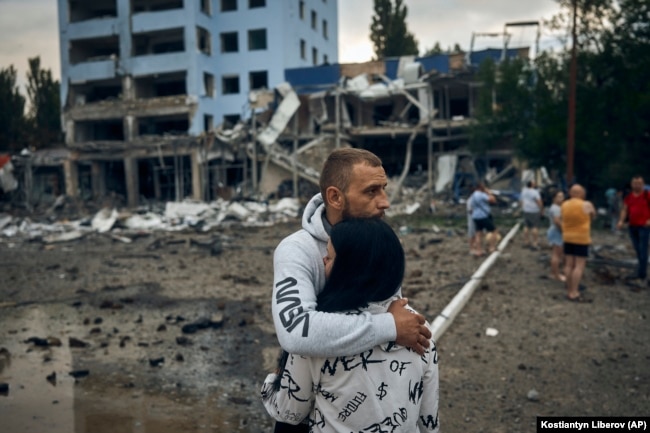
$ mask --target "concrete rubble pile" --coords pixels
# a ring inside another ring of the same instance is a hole
[[[45,243],[65,242],[79,239],[91,233],[110,233],[117,236],[125,235],[117,240],[129,241],[128,234],[157,231],[176,232],[186,230],[207,232],[219,226],[234,224],[245,226],[269,226],[276,223],[298,218],[302,207],[297,199],[284,198],[272,204],[263,202],[245,201],[240,202],[220,200],[208,203],[190,201],[176,202],[167,202],[164,209],[158,212],[148,210],[140,212],[121,212],[113,208],[103,208],[93,216],[69,221],[59,221],[52,223],[35,222],[28,218],[20,218],[7,215],[0,215],[0,236],[7,239],[28,241],[39,240]]]

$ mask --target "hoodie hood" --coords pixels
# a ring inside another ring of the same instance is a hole
[[[325,209],[324,202],[320,193],[318,193],[308,202],[303,213],[302,220],[302,226],[310,235],[319,240],[326,243],[329,239],[329,235],[323,221]]]
[[[401,298],[401,287],[397,294],[386,300],[378,302],[373,302],[369,303],[367,307],[359,309],[360,312],[367,312],[373,314],[377,314],[386,313],[391,303],[396,300]],[[390,341],[379,344],[379,346],[382,350],[387,352],[399,350],[407,350],[407,348],[403,346],[397,345],[394,341]],[[414,312],[407,304],[407,308]]]

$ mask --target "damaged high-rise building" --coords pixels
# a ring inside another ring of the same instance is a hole
[[[249,91],[265,88],[269,89],[284,81],[284,69],[338,62],[337,0],[93,0],[58,0],[61,56],[61,95],[66,146],[71,152],[65,163],[65,186],[67,195],[101,197],[111,193],[123,196],[127,205],[134,206],[142,199],[171,200],[191,197],[204,200],[214,198],[218,186],[235,183],[248,170],[231,168],[248,163],[246,156],[214,148],[213,129],[220,124],[233,124],[249,115]]]

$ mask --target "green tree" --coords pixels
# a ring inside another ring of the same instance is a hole
[[[40,57],[36,57],[28,59],[29,65],[29,70],[27,73],[27,91],[29,102],[29,107],[28,120],[32,125],[32,135],[30,140],[32,145],[36,147],[51,147],[61,141],[61,135],[60,86],[58,81],[53,80],[51,71],[42,69],[40,63]]]
[[[0,149],[5,150],[18,150],[22,148],[24,144],[25,119],[24,115],[25,105],[25,98],[21,95],[18,87],[16,81],[17,74],[15,69],[12,65],[7,68],[0,69]]]
[[[518,148],[518,153],[523,159],[528,160],[531,166],[536,167],[544,166],[550,169],[555,169],[563,173],[566,168],[566,146],[567,130],[569,62],[565,52],[558,56],[548,52],[543,52],[534,60],[533,84],[534,118],[530,125],[529,140]]]
[[[584,184],[599,198],[601,190],[613,185],[619,186],[628,181],[632,173],[648,174],[647,159],[650,155],[650,81],[647,74],[650,69],[650,29],[647,18],[650,13],[650,3],[646,0],[577,0],[577,79],[574,170],[577,181]],[[513,61],[481,65],[477,75],[482,84],[475,113],[476,123],[472,129],[471,147],[480,153],[501,145],[509,145],[533,167],[544,166],[564,173],[566,169],[566,150],[570,51],[567,42],[559,52],[541,52],[533,62]],[[570,33],[572,1],[560,0],[561,12],[547,24]]]
[[[370,28],[370,38],[374,46],[375,55],[377,59],[381,59],[405,55],[418,55],[418,43],[414,36],[407,30],[406,19],[408,12],[407,6],[403,4],[403,0],[395,0],[395,4],[390,0],[374,0],[374,10],[375,14],[372,18],[372,22]]]
[[[497,66],[492,59],[488,58],[479,65],[476,77],[481,84],[479,91],[475,113],[475,118],[476,122],[471,129],[470,140],[470,148],[475,152],[481,155],[495,146],[501,139],[501,135],[497,130],[496,125],[498,121],[496,114],[497,109],[496,104],[496,86]]]
[[[583,61],[588,68],[587,83],[589,91],[584,105],[589,109],[598,102],[598,127],[589,138],[595,142],[599,141],[604,145],[598,161],[602,168],[603,174],[618,184],[628,181],[632,173],[643,173],[649,176],[647,158],[650,154],[650,74],[650,29],[648,25],[648,16],[650,16],[650,3],[646,0],[628,0],[619,2],[618,7],[612,5],[607,18],[611,25],[605,26],[598,39],[600,50],[588,52]],[[587,123],[595,113],[588,112],[582,121],[585,129]],[[617,156],[613,165],[611,155]]]
[[[446,49],[448,50],[443,50],[439,42],[436,42],[433,47],[425,51],[423,54],[424,57],[429,56],[444,54],[461,53],[463,51],[459,44],[455,43],[453,48]]]
[[[439,42],[435,42],[434,46],[424,52],[423,57],[424,57],[443,54],[443,50]]]

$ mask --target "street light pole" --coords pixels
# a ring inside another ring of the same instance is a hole
[[[567,172],[566,177],[567,185],[571,185],[574,179],[574,161],[576,106],[576,85],[577,69],[576,46],[576,32],[577,10],[577,0],[572,0],[573,12],[572,35],[572,43],[569,85],[568,106],[567,141]]]

